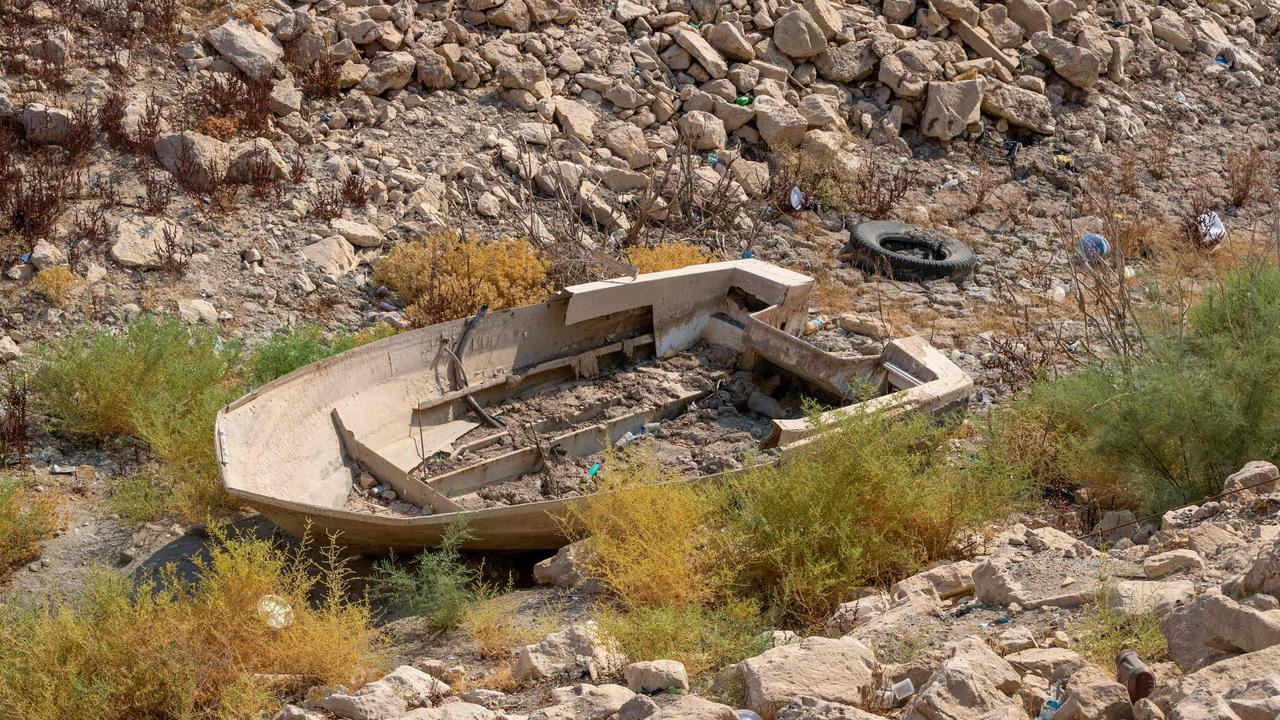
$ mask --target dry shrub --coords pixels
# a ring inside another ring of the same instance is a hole
[[[421,327],[469,315],[483,305],[495,310],[544,302],[551,290],[546,276],[548,265],[524,239],[508,239],[480,242],[449,232],[440,232],[422,240],[397,246],[380,261],[374,271],[374,281],[392,290],[406,307],[408,319],[416,326]]]
[[[268,130],[270,119],[273,115],[270,110],[270,97],[273,86],[270,78],[256,78],[236,71],[209,77],[199,88],[197,97],[193,99],[190,111],[200,127],[202,133],[224,140],[242,131],[253,136],[260,136]]]
[[[31,281],[32,288],[41,294],[55,307],[63,307],[74,291],[84,283],[67,266],[56,266],[39,271],[33,277]]]
[[[349,205],[353,207],[358,208],[365,206],[369,201],[370,192],[368,186],[362,177],[356,174],[352,174],[347,176],[340,189],[343,200]]]
[[[681,241],[659,243],[652,246],[634,246],[628,249],[626,256],[629,263],[637,268],[640,273],[660,272],[708,262],[711,258],[703,249],[690,243]]]
[[[199,133],[224,141],[235,136],[239,129],[239,126],[235,118],[223,116],[212,116],[205,119],[199,126]]]
[[[1243,208],[1251,201],[1265,173],[1267,163],[1265,153],[1259,148],[1254,146],[1245,151],[1231,150],[1226,156],[1226,168],[1231,204],[1237,208]]]
[[[684,482],[679,474],[663,468],[650,443],[641,443],[607,456],[599,473],[599,491],[588,504],[571,506],[562,521],[571,536],[588,538],[588,573],[608,588],[624,608],[659,607],[689,608],[709,601],[720,589],[721,574],[732,565],[720,550],[713,524],[718,504],[706,490]]]
[[[512,587],[511,583],[504,585],[481,583],[476,587],[474,600],[464,611],[459,624],[460,629],[468,635],[480,656],[493,660],[511,657],[515,648],[536,642],[546,635],[555,631],[557,624],[553,613],[541,613],[532,618],[525,617],[520,614],[520,598],[510,594]]]
[[[0,475],[0,573],[38,556],[40,543],[52,537],[62,524],[62,518],[55,493],[34,491],[28,487],[28,483],[17,477]]]
[[[79,596],[53,599],[33,610],[6,605],[0,613],[0,699],[14,716],[32,720],[130,720],[134,718],[209,718],[214,720],[271,716],[284,698],[313,684],[342,683],[354,688],[379,675],[388,665],[383,639],[373,626],[367,602],[346,600],[351,573],[330,543],[319,562],[311,560],[306,547],[290,550],[265,540],[229,536],[215,528],[209,559],[195,558],[194,581],[179,577],[172,565],[136,587],[134,579],[106,572],[96,575]]]
[[[341,188],[328,188],[320,191],[310,205],[309,214],[317,219],[328,221],[342,217],[345,209]]]
[[[6,375],[2,398],[3,402],[3,414],[0,414],[0,463],[10,462],[20,468],[26,468],[32,443],[32,439],[28,423],[29,419],[30,389],[26,374],[11,369]]]

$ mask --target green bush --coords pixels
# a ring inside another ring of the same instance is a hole
[[[351,336],[327,337],[321,328],[311,325],[303,325],[281,334],[276,334],[253,352],[248,361],[248,379],[253,387],[261,386],[298,368],[355,347],[355,339]]]
[[[480,578],[480,571],[461,562],[460,546],[472,535],[464,518],[453,523],[447,529],[438,549],[434,551],[424,551],[415,558],[412,571],[406,571],[397,564],[395,556],[383,559],[376,565],[373,580],[373,595],[410,614],[423,617],[431,628],[441,630],[453,629],[458,626],[476,597],[475,588]]]
[[[230,501],[220,487],[214,455],[213,435],[216,411],[241,393],[237,375],[241,359],[240,346],[221,341],[213,328],[190,327],[172,319],[145,317],[130,323],[121,335],[83,329],[57,341],[37,353],[31,381],[35,407],[57,431],[105,440],[129,437],[143,442],[173,479],[176,507],[196,520],[211,510],[227,507]]]
[[[987,448],[963,462],[951,456],[948,428],[925,414],[891,417],[882,413],[852,413],[825,427],[825,433],[777,466],[761,465],[730,482],[736,499],[726,525],[741,545],[745,571],[742,583],[759,590],[779,619],[809,627],[818,625],[859,586],[892,582],[951,552],[959,532],[1009,512],[1011,500],[1026,491],[1026,475]],[[824,425],[816,412],[810,421]]]
[[[1280,299],[1280,270],[1266,266],[1237,271],[1192,309],[1185,324],[1154,324],[1144,337],[1145,352],[1127,362],[1114,359],[1069,376],[1042,381],[1011,409],[1012,423],[1052,438],[1047,452],[1061,460],[1049,482],[1087,488],[1090,498],[1105,507],[1132,507],[1158,512],[1220,492],[1223,479],[1249,460],[1280,458]]]
[[[134,474],[118,476],[107,481],[107,506],[129,526],[136,527],[162,516],[171,511],[173,500],[173,487],[162,478],[157,468],[146,468]]]
[[[768,647],[759,605],[753,601],[731,599],[711,606],[676,607],[669,605],[623,609],[608,605],[598,606],[592,614],[604,632],[618,643],[618,649],[631,661],[673,659],[682,662],[691,676],[696,677],[758,654]]]
[[[1082,656],[1100,668],[1110,671],[1115,668],[1115,656],[1125,648],[1133,649],[1148,665],[1168,661],[1168,641],[1159,626],[1159,617],[1153,613],[1143,613],[1132,615],[1124,615],[1107,607],[1104,598],[1104,593],[1100,593],[1097,601],[1085,608],[1079,631],[1080,638],[1077,648]]]

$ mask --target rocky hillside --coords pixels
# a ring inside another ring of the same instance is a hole
[[[902,580],[885,591],[869,588],[831,616],[825,635],[772,632],[767,650],[719,672],[706,698],[693,692],[683,664],[669,660],[628,663],[592,623],[574,625],[519,649],[510,673],[517,683],[555,689],[515,695],[475,684],[483,669],[456,663],[452,656],[420,658],[359,689],[320,687],[309,690],[305,703],[285,708],[275,720],[499,719],[733,720],[749,710],[768,720],[866,720],[883,716],[914,720],[1022,720],[1033,717],[1061,720],[1250,719],[1274,717],[1280,697],[1280,565],[1280,470],[1269,463],[1251,463],[1228,479],[1224,499],[1169,512],[1156,522],[1138,523],[1127,513],[1110,513],[1085,541],[1039,523],[1010,525],[988,540],[985,551],[965,561],[941,565]],[[1153,622],[1168,647],[1168,660],[1150,665],[1155,683],[1140,690],[1117,682],[1112,652],[1135,642],[1131,635],[1106,636],[1106,632],[1133,622]],[[539,580],[581,593],[593,592],[575,545],[538,566]]]

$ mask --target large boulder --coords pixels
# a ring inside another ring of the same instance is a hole
[[[155,151],[157,158],[163,167],[175,176],[179,183],[194,188],[204,190],[217,186],[224,181],[229,168],[230,150],[226,144],[214,138],[190,131],[185,131],[162,136],[156,140]]]
[[[879,67],[878,80],[885,85],[899,97],[910,99],[916,99],[924,96],[928,83],[938,77],[942,71],[942,67],[935,58],[934,52],[929,43],[913,42],[882,58]]]
[[[1076,652],[1063,648],[1030,648],[1006,655],[1005,660],[1021,672],[1031,674],[1054,681],[1068,677],[1086,664],[1085,660]]]
[[[1280,489],[1280,471],[1275,464],[1264,461],[1253,461],[1248,463],[1238,471],[1228,476],[1224,482],[1223,489],[1224,493],[1233,491],[1236,495],[1226,496],[1230,500],[1242,500],[1256,494],[1263,494],[1275,492]]]
[[[854,706],[822,700],[811,696],[803,696],[797,698],[777,713],[776,720],[880,720],[881,716],[872,714]]]
[[[1020,87],[989,79],[985,84],[982,102],[982,112],[1006,120],[1009,124],[1043,134],[1050,135],[1056,131],[1056,122],[1050,102],[1045,95]]]
[[[24,108],[18,115],[19,122],[28,141],[37,144],[61,144],[66,141],[75,118],[73,112],[63,109],[50,107],[37,103],[32,103]]]
[[[1194,595],[1195,589],[1191,581],[1181,580],[1167,581],[1125,580],[1111,585],[1106,592],[1105,602],[1107,607],[1122,616],[1151,615],[1161,617],[1176,607],[1186,603]]]
[[[798,643],[775,647],[758,656],[742,661],[737,667],[745,687],[748,707],[768,720],[796,697],[807,696],[849,705],[857,704],[873,686],[878,665],[873,652],[864,644],[852,638],[831,639],[820,637],[809,637]]]
[[[571,673],[598,676],[617,666],[620,660],[599,633],[594,622],[586,622],[546,636],[541,642],[521,647],[512,668],[513,678],[519,682],[530,680],[543,680]]]
[[[721,22],[714,25],[707,31],[706,39],[715,50],[731,59],[743,62],[749,62],[755,59],[756,54],[754,48],[738,24],[727,22]]]
[[[1021,684],[1018,674],[1008,662],[998,656],[978,637],[973,636],[947,644],[947,657],[913,698],[903,715],[903,720],[953,720],[959,718],[975,718],[985,713],[1018,704],[1017,692]]]
[[[1039,32],[1032,36],[1031,44],[1040,55],[1048,60],[1057,74],[1073,85],[1082,89],[1089,89],[1096,85],[1101,72],[1107,68],[1096,54],[1046,32]]]
[[[737,720],[737,716],[730,707],[704,699],[695,695],[685,695],[675,702],[665,705],[649,716],[646,720]]]
[[[832,46],[812,59],[819,76],[833,82],[845,84],[862,81],[870,77],[875,70],[878,59],[872,48],[873,42],[869,39]]]
[[[567,588],[575,588],[585,592],[595,593],[603,590],[602,584],[590,578],[588,561],[590,551],[588,541],[578,541],[563,547],[553,556],[534,564],[533,575],[536,584]]]
[[[920,122],[921,132],[926,136],[946,141],[961,135],[969,125],[979,122],[981,118],[982,84],[980,80],[976,79],[958,82],[931,81],[928,85],[928,93],[923,115]]]
[[[673,660],[656,660],[631,663],[625,667],[623,673],[628,688],[634,692],[652,693],[671,689],[688,690],[689,683],[684,664]]]
[[[1260,546],[1255,556],[1243,573],[1223,586],[1223,592],[1237,599],[1260,593],[1280,599],[1280,533],[1273,540]]]
[[[1144,573],[1148,579],[1154,580],[1159,579],[1183,570],[1194,570],[1203,569],[1205,565],[1204,560],[1194,550],[1186,549],[1175,549],[1147,557],[1143,562]]]
[[[408,52],[400,51],[380,55],[368,64],[369,71],[356,87],[368,95],[380,95],[386,91],[403,89],[412,79],[418,63],[417,59]]]
[[[701,34],[686,23],[681,23],[666,29],[680,47],[693,57],[714,80],[725,77],[728,72],[728,65],[720,54]]]
[[[695,150],[703,151],[724,148],[727,141],[727,137],[724,123],[716,116],[708,112],[695,110],[685,113],[679,121],[679,128],[682,138]]]
[[[238,18],[231,18],[219,26],[208,31],[205,36],[206,41],[225,59],[246,75],[254,78],[263,79],[269,78],[275,66],[284,56],[283,47],[272,38],[256,30],[252,25]]]
[[[344,276],[354,270],[358,264],[352,245],[340,235],[333,235],[306,246],[301,251],[303,258],[310,261],[316,265],[328,275],[336,277]]]
[[[1066,685],[1066,698],[1062,705],[1053,716],[1055,720],[1129,720],[1132,716],[1132,708],[1127,689],[1110,677],[1092,666],[1085,666],[1070,677]]]
[[[124,268],[153,269],[160,267],[159,247],[165,242],[166,233],[176,241],[181,241],[183,233],[181,226],[167,219],[153,218],[141,215],[130,215],[117,221],[116,226],[116,238],[109,250],[109,257]]]
[[[1159,687],[1153,697],[1171,720],[1191,720],[1196,719],[1249,720],[1274,717],[1275,709],[1256,714],[1246,711],[1245,703],[1254,690],[1262,686],[1264,697],[1276,694],[1275,686],[1280,680],[1280,644],[1262,650],[1220,660],[1184,676],[1168,687]]]
[[[809,13],[800,6],[793,6],[793,9],[783,15],[773,27],[773,39],[778,49],[789,57],[802,60],[821,54],[827,48],[827,38],[822,29]]]
[[[380,681],[367,684],[352,694],[340,693],[332,694],[323,700],[323,708],[338,717],[347,720],[396,720],[407,712],[408,706],[406,701],[393,686]]]
[[[553,692],[553,696],[560,700],[559,704],[541,709],[529,715],[529,720],[605,720],[616,715],[623,706],[635,696],[634,692],[616,684],[603,684],[599,685],[581,684],[568,689],[558,689]]]
[[[808,127],[808,121],[798,110],[785,101],[769,96],[759,96],[750,104],[754,111],[757,130],[770,148],[785,148],[794,147],[800,144]]]

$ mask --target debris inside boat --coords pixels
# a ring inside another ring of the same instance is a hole
[[[340,542],[372,550],[415,549],[436,544],[451,521],[466,516],[473,535],[467,546],[476,549],[552,549],[566,541],[557,519],[570,504],[589,501],[611,448],[648,443],[663,467],[690,479],[738,470],[745,463],[777,459],[810,441],[817,429],[805,415],[806,398],[836,414],[879,407],[937,412],[964,406],[972,385],[969,377],[920,337],[890,341],[879,355],[844,356],[826,352],[800,337],[808,319],[809,277],[756,260],[738,260],[569,287],[541,305],[491,312],[406,332],[299,369],[247,395],[219,412],[216,441],[223,481],[229,492],[295,535],[307,528],[339,536]]]

